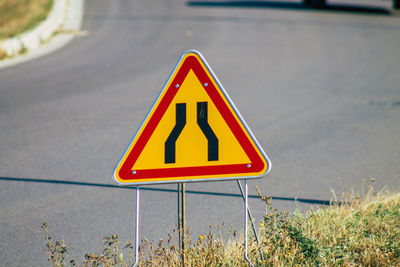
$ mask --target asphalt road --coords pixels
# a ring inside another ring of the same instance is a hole
[[[255,185],[259,185],[263,193],[274,196],[273,207],[291,210],[315,207],[305,202],[316,200],[329,200],[351,190],[361,192],[361,179],[366,178],[365,188],[370,184],[370,178],[375,177],[374,189],[379,190],[385,187],[399,192],[400,154],[400,18],[382,10],[390,8],[391,1],[371,1],[369,7],[344,7],[337,2],[327,10],[308,10],[297,2],[227,3],[214,1],[186,3],[182,0],[168,1],[86,0],[83,30],[87,32],[56,53],[15,67],[0,70],[0,266],[43,266],[47,262],[42,222],[48,222],[50,231],[55,239],[64,239],[72,256],[79,261],[85,254],[100,246],[102,235],[118,233],[123,244],[127,239],[133,240],[135,191],[128,188],[118,188],[112,177],[113,169],[182,53],[192,48],[202,52],[272,161],[272,170],[266,178],[249,182],[251,196],[256,194]],[[231,225],[241,231],[243,216],[242,201],[235,181],[187,184],[187,224],[191,225],[194,235],[207,232],[209,224],[216,225],[225,222],[225,233]],[[159,240],[175,227],[177,214],[175,185],[145,186],[141,193],[141,237]],[[261,218],[265,208],[259,199],[251,198],[250,205],[258,222]]]

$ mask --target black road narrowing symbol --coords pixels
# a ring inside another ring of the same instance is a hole
[[[197,123],[201,129],[208,141],[208,161],[218,161],[218,139],[208,123],[208,107],[207,102],[198,102],[197,105]]]
[[[208,102],[197,102],[197,123],[202,131],[208,142],[208,161],[218,161],[219,157],[218,139],[212,129],[208,123]],[[165,163],[175,163],[176,157],[176,142],[183,129],[186,124],[186,103],[176,103],[176,122],[175,126],[168,137],[165,143]]]
[[[186,103],[177,103],[176,106],[176,124],[166,141],[165,144],[165,163],[175,163],[175,146],[176,142],[186,123]]]

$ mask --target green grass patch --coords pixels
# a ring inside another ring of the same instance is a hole
[[[52,7],[55,0],[0,0],[0,40],[8,38],[13,37],[24,32],[33,28],[46,18]]]
[[[266,213],[259,227],[260,247],[253,241],[249,242],[249,255],[252,262],[257,266],[400,266],[400,194],[374,194],[371,186],[365,196],[347,195],[343,201],[333,203],[328,207],[323,207],[305,212],[297,212],[292,214],[272,208],[271,203],[271,198],[259,194],[261,199],[266,203]],[[142,240],[140,247],[140,259],[139,266],[181,266],[182,254],[185,259],[185,266],[248,266],[243,257],[243,236],[239,236],[232,230],[226,241],[223,240],[220,226],[215,231],[210,227],[209,233],[194,239],[190,234],[190,230],[186,231],[186,249],[183,251],[176,247],[176,230],[166,241],[150,242],[146,239]],[[94,253],[87,253],[79,263],[74,260],[68,260],[67,249],[63,241],[54,240],[48,235],[47,224],[44,223],[47,251],[51,265],[56,266],[110,266],[132,266],[134,254],[133,245],[129,242],[123,246],[119,246],[118,236],[114,235],[104,238],[103,246]]]

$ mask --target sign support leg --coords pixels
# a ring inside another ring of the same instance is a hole
[[[244,182],[245,186],[245,205],[244,214],[245,212],[244,218],[245,216],[244,225],[244,257],[251,267],[254,267],[253,263],[250,260],[247,255],[247,235],[248,217],[248,190],[247,181],[246,178]]]
[[[137,186],[136,189],[136,211],[135,234],[135,263],[131,266],[134,267],[138,264],[139,258],[139,224],[140,206],[140,195],[139,186]]]
[[[254,235],[256,239],[257,244],[259,248],[260,256],[262,261],[264,261],[264,258],[260,244],[259,239],[254,222],[253,217],[251,213],[251,211],[249,207],[248,208],[248,215],[250,219]],[[242,186],[240,182],[240,180],[236,180],[242,196],[242,197],[245,202],[245,198]]]
[[[182,252],[182,266],[186,265],[185,264],[184,254],[185,244],[185,183],[178,183],[178,236],[179,248]]]
[[[186,249],[185,248],[185,183],[182,183],[182,210],[182,229],[182,250]]]
[[[181,183],[177,183],[177,207],[178,215],[177,213],[178,223],[178,245],[179,249],[181,249],[181,245],[182,241],[181,236],[182,229],[181,228],[181,206],[182,208],[181,201],[181,195],[182,197],[181,190]]]

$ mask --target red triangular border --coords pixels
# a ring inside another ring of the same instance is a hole
[[[162,99],[160,100],[159,104],[155,106],[156,109],[142,131],[130,153],[119,170],[118,176],[122,181],[137,180],[143,180],[144,183],[146,179],[153,178],[189,177],[198,176],[227,175],[232,176],[232,174],[248,174],[261,172],[266,166],[253,144],[246,134],[231,110],[225,102],[223,97],[209,77],[206,70],[203,67],[196,56],[191,55],[186,58],[174,77]],[[208,87],[203,87],[243,149],[250,160],[249,165],[248,163],[240,164],[221,165],[192,167],[183,167],[154,169],[138,170],[133,174],[131,169],[137,160],[175,96],[178,90],[174,85],[183,83],[183,82],[191,69],[199,80],[201,84],[207,83]]]

